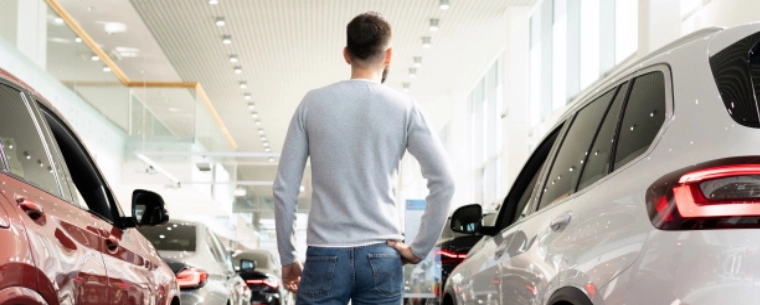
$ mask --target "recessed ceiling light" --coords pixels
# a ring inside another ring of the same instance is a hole
[[[257,119],[255,122],[256,125],[261,125],[261,121]]]
[[[414,67],[417,68],[421,67],[421,63],[422,57],[420,56],[416,56],[418,57],[414,57]]]
[[[402,84],[403,90],[405,92],[409,92],[410,87],[410,83],[406,82]]]
[[[246,189],[242,188],[237,188],[234,192],[234,196],[239,197],[246,196],[247,192]]]
[[[64,19],[60,18],[61,17],[57,17],[55,18],[54,19],[54,23],[57,25],[63,25],[64,23]]]
[[[217,17],[216,20],[215,24],[220,27],[225,26],[226,24],[225,17]]]
[[[248,105],[248,109],[250,110],[254,110],[255,109],[255,105],[253,103],[249,103]]]
[[[256,112],[252,112],[251,115],[253,118],[258,118],[258,113]]]
[[[430,48],[431,46],[431,38],[428,36],[424,36],[426,37],[422,37],[422,42],[423,40],[422,47],[425,48]]]
[[[174,107],[171,107],[167,109],[170,110],[168,111],[175,113],[179,111],[179,109]]]
[[[265,151],[267,152],[271,152],[271,149],[267,147],[266,149],[265,147]]]
[[[450,4],[449,0],[441,0],[439,8],[442,10],[446,10],[450,8]]]
[[[80,43],[82,42],[82,38],[78,37],[76,37],[75,40],[76,43]]]
[[[103,26],[106,33],[110,35],[116,33],[123,33],[127,31],[127,27],[126,24],[118,22],[105,22]]]
[[[237,55],[230,55],[229,60],[231,63],[235,63],[239,62],[239,59]]]
[[[430,21],[430,28],[429,26],[430,31],[438,31],[439,29],[439,19],[435,18],[431,18]]]
[[[229,35],[224,35],[222,40],[223,44],[230,44],[232,43],[231,36]]]
[[[244,99],[249,101],[252,100],[252,95],[249,93],[245,93],[244,95]]]
[[[209,0],[209,4],[214,5],[218,4],[218,0]]]
[[[264,130],[260,128],[258,131],[258,133],[263,135],[264,134]]]
[[[103,72],[110,72],[112,71],[110,67],[106,66],[102,68]]]
[[[263,142],[263,146],[265,147],[269,147],[271,145],[267,142]]]
[[[100,57],[96,55],[92,55],[94,56],[91,56],[91,60],[94,61],[99,61],[100,59]]]
[[[416,68],[409,68],[409,78],[416,78],[417,74],[416,76]]]
[[[248,86],[246,81],[241,81],[239,84],[240,88],[242,89],[246,89]]]
[[[270,163],[272,163],[276,160],[272,157],[270,157],[269,160]]]
[[[262,136],[261,139],[262,142],[266,142],[267,140],[268,139],[264,136]]]
[[[242,71],[242,67],[238,66],[234,68],[234,73],[237,74],[242,74],[243,70]]]

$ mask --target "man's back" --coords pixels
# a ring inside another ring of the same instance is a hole
[[[407,129],[413,104],[410,99],[378,83],[362,80],[348,80],[313,91],[305,97],[303,108],[306,129],[308,133],[313,182],[312,208],[309,215],[308,245],[332,245],[357,246],[400,239],[398,210],[394,203],[397,166],[406,149]]]
[[[395,188],[399,163],[407,148],[423,156],[422,163],[435,164],[438,169],[429,170],[427,177],[432,183],[449,178],[447,168],[439,165],[446,163],[441,147],[416,104],[408,97],[373,81],[354,79],[340,82],[309,92],[304,98],[293,117],[274,190],[276,199],[287,201],[288,190],[296,186],[291,182],[286,182],[283,178],[302,175],[303,167],[299,162],[283,163],[302,159],[305,153],[311,160],[313,191],[308,223],[307,242],[309,246],[352,247],[403,239],[399,227],[399,210],[395,202]],[[290,216],[290,213],[277,214],[278,221],[290,221],[279,215]],[[278,235],[279,244],[287,243],[289,238],[284,240]]]

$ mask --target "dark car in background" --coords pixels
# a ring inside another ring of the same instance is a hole
[[[252,250],[237,251],[233,252],[233,259],[236,267],[240,275],[245,281],[252,292],[251,305],[274,305],[289,304],[290,294],[281,286],[281,266],[275,256],[269,251],[260,249]]]
[[[246,305],[250,299],[250,291],[234,269],[231,257],[220,240],[208,227],[201,223],[181,221],[168,222],[166,227],[148,227],[138,229],[155,247],[174,273],[181,291],[181,305],[198,305],[202,304],[221,305]]]
[[[441,296],[446,282],[451,272],[461,263],[466,259],[469,251],[484,235],[477,235],[456,233],[452,230],[450,224],[451,218],[449,218],[440,237],[435,246],[436,251],[435,256],[435,260],[440,263],[441,274],[440,281],[437,285],[435,292],[436,298]],[[483,223],[490,224],[494,222],[498,212],[493,213],[484,214]]]

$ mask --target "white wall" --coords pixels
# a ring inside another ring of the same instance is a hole
[[[684,35],[699,29],[711,26],[724,26],[728,27],[751,22],[756,22],[760,21],[760,17],[757,12],[760,12],[760,1],[750,0],[711,0],[695,12],[684,19],[680,24],[681,34]]]

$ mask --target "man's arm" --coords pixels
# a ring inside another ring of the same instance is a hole
[[[422,217],[419,231],[414,241],[410,244],[412,254],[420,259],[424,259],[436,243],[443,229],[450,207],[451,200],[455,190],[455,185],[449,161],[443,146],[424,115],[415,102],[407,128],[407,149],[416,159],[420,164],[423,177],[428,181],[427,186],[429,193],[426,199],[426,207]]]
[[[309,144],[305,126],[305,119],[303,113],[303,102],[296,111],[291,120],[279,162],[277,174],[273,188],[274,197],[276,230],[278,249],[282,265],[286,266],[295,262],[297,257],[295,245],[296,240],[295,235],[297,199],[299,193],[305,165],[309,154],[308,148]]]

